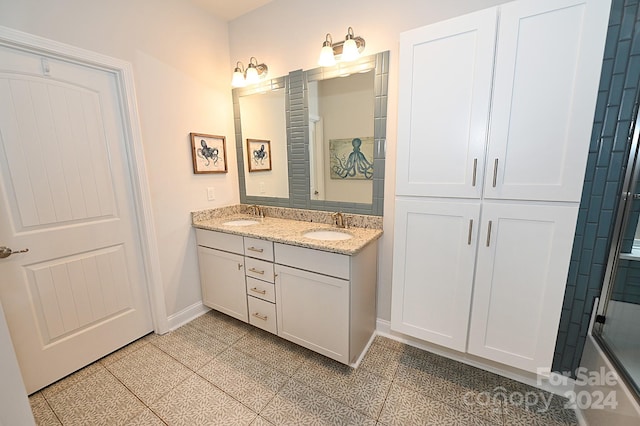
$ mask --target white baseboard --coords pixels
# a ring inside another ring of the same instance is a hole
[[[198,302],[191,305],[176,313],[169,316],[167,320],[169,326],[169,330],[172,331],[187,323],[209,311],[211,309],[201,303],[203,302]]]
[[[391,330],[391,325],[389,321],[377,318],[376,329],[376,334],[385,337],[392,339],[423,350],[457,361],[482,369],[507,378],[544,390],[557,395],[564,396],[566,392],[572,391],[574,387],[574,380],[570,378],[562,377],[562,380],[556,380],[542,379],[536,374],[514,368],[465,353],[456,351],[411,337]],[[561,381],[566,382],[561,385],[552,385],[548,382],[557,383]],[[558,373],[551,373],[551,379],[559,377]]]

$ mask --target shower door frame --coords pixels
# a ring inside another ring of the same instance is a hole
[[[632,134],[630,147],[628,153],[627,163],[618,206],[607,263],[602,290],[598,300],[595,320],[593,326],[592,335],[600,347],[605,353],[627,386],[633,390],[634,397],[640,404],[640,382],[636,382],[628,373],[625,367],[603,337],[604,321],[613,291],[620,258],[620,252],[624,237],[624,234],[634,199],[634,194],[637,189],[638,178],[640,174],[640,128],[638,121],[638,115],[640,100],[640,92],[634,104],[634,110],[632,115],[635,119],[630,134]]]

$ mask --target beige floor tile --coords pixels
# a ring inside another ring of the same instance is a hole
[[[65,389],[47,398],[50,406],[63,425],[125,425],[129,419],[136,418],[146,407],[121,383],[107,371],[103,369]]]
[[[166,424],[148,408],[135,417],[127,421],[126,426],[165,426]]]
[[[99,363],[93,363],[75,372],[41,390],[44,397],[50,397],[83,380],[99,371],[103,371],[104,367]]]
[[[392,379],[394,377],[403,354],[386,346],[375,341],[370,347],[363,359],[358,368],[361,368],[375,373],[388,379]]]
[[[192,371],[153,345],[145,345],[136,351],[117,361],[107,366],[108,370],[141,399],[144,403],[148,405],[154,402],[164,395],[194,372]]]
[[[276,425],[376,425],[375,420],[367,417],[319,392],[301,384],[294,380],[290,380],[285,386],[265,408],[260,414],[264,419]]]
[[[151,409],[164,421],[169,425],[185,425],[189,426],[200,425],[250,425],[258,415],[199,376],[193,375],[171,391],[162,398],[151,405]]]
[[[61,425],[61,424],[44,397],[39,391],[29,397],[29,401],[36,425],[39,426],[52,426]]]
[[[274,397],[276,393],[288,380],[289,376],[264,364],[250,356],[231,348],[222,354],[198,371],[198,374],[254,411],[259,412]]]
[[[392,381],[363,368],[355,369],[315,353],[296,373],[293,378],[303,384],[315,390],[322,392],[333,399],[369,417],[377,419],[379,415]]]
[[[232,344],[248,333],[254,327],[214,310],[212,310],[190,322],[189,325],[198,329],[220,341],[227,344]]]
[[[159,336],[154,333],[151,333],[143,337],[106,356],[98,362],[104,366],[107,366],[121,359],[143,347]]]
[[[483,426],[498,425],[503,423],[491,423],[484,419],[474,416],[466,411],[458,410],[446,404],[393,383],[379,419],[379,424],[394,426],[428,425],[433,426]]]
[[[151,343],[186,366],[195,371],[203,366],[228,347],[228,345],[214,338],[202,331],[187,324],[172,332],[158,337]]]
[[[270,333],[255,328],[254,330],[235,343],[233,347],[286,374],[291,375],[308,359],[312,352],[300,346],[278,337]]]

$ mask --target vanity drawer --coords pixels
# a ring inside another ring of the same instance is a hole
[[[246,277],[246,283],[247,295],[248,295],[268,301],[275,304],[275,288],[274,284],[270,283],[250,277]]]
[[[236,235],[201,229],[196,229],[196,240],[198,245],[211,248],[234,253],[242,254],[244,248],[243,241],[243,237]]]
[[[346,255],[306,248],[277,243],[275,245],[275,262],[279,264],[340,278],[350,280],[350,257]]]
[[[274,270],[273,263],[265,261],[245,257],[245,273],[247,277],[251,277],[255,278],[272,283],[274,282]]]
[[[276,309],[275,304],[249,296],[248,295],[249,323],[257,327],[274,334],[277,334]]]
[[[274,258],[273,247],[273,243],[269,241],[253,238],[248,237],[244,237],[244,254],[247,256],[264,260],[270,261],[272,262]]]

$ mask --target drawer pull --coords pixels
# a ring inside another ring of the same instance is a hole
[[[495,158],[494,163],[493,177],[492,186],[495,188],[497,184],[498,163],[498,158]]]
[[[259,294],[266,295],[266,290],[262,289],[264,290],[257,289],[259,288],[254,287],[254,288],[249,289],[254,292]]]
[[[486,247],[489,247],[490,245],[491,234],[492,228],[492,223],[491,219],[488,223],[487,237],[486,242]]]
[[[253,313],[252,316],[264,321],[266,321],[268,320],[268,316],[264,315],[264,316],[256,312],[257,313]]]
[[[257,248],[252,246],[247,248],[248,251],[252,251],[260,253],[263,253],[264,251],[265,250],[261,248]]]
[[[473,166],[472,181],[472,186],[475,187],[476,185],[477,171],[477,167],[478,159],[476,158],[474,158]]]
[[[266,274],[264,270],[261,271],[256,269],[252,267],[252,268],[249,269],[250,272],[256,273],[262,275]]]

